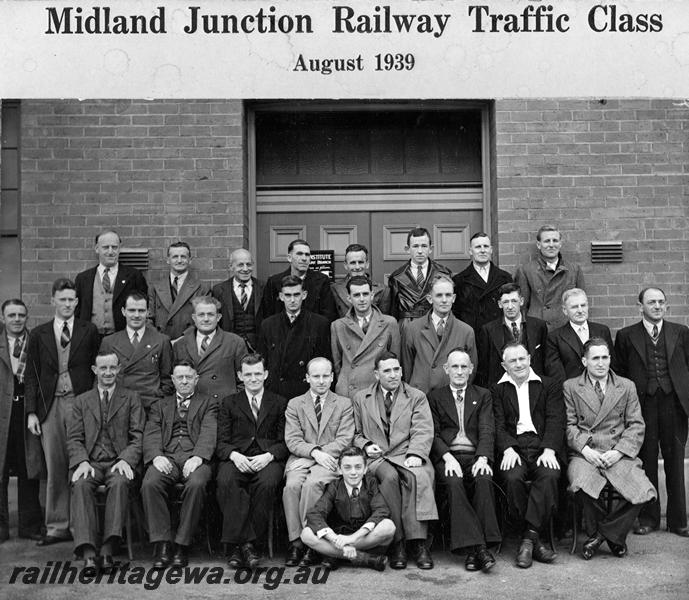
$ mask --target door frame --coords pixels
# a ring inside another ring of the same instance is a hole
[[[430,100],[428,101],[401,101],[397,102],[385,101],[354,102],[350,101],[272,101],[251,103],[246,106],[247,142],[247,205],[248,249],[255,255],[257,248],[257,202],[256,141],[255,126],[256,112],[295,112],[301,109],[308,112],[356,111],[360,112],[385,110],[394,111],[433,110],[481,110],[481,128],[482,210],[483,230],[492,238],[492,218],[491,133],[491,101],[454,101]],[[494,240],[494,250],[497,251],[497,240]]]

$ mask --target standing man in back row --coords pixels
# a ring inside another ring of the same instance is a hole
[[[561,254],[562,240],[560,230],[550,225],[544,225],[538,229],[536,243],[538,255],[527,263],[519,266],[514,276],[515,282],[519,285],[523,295],[525,315],[545,320],[549,331],[566,324],[567,320],[560,307],[562,295],[566,290],[573,288],[585,289],[583,273],[579,265],[565,260]]]
[[[361,244],[351,244],[345,249],[344,268],[347,274],[344,280],[332,283],[331,287],[339,318],[345,317],[352,305],[348,288],[348,282],[354,277],[369,277],[369,253],[367,247]],[[371,286],[371,295],[372,305],[378,308],[386,316],[389,312],[389,292],[387,287],[372,281]]]

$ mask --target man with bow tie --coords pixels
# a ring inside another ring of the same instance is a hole
[[[248,354],[241,359],[241,371],[237,374],[244,386],[244,390],[223,399],[218,420],[218,437],[216,455],[220,461],[217,473],[217,500],[223,514],[222,542],[231,546],[227,562],[232,568],[246,567],[253,568],[259,565],[259,551],[257,545],[265,543],[269,529],[272,525],[269,518],[283,474],[288,452],[284,439],[286,399],[265,389],[264,384],[268,375],[265,359],[259,354]]]
[[[5,328],[0,330],[0,544],[9,538],[9,522],[8,485],[10,476],[17,476],[18,512],[18,537],[38,540],[43,519],[39,498],[39,480],[36,478],[28,479],[26,459],[29,444],[41,444],[26,428],[24,392],[24,380],[27,356],[27,346],[29,331],[26,326],[28,315],[27,307],[21,299],[14,298],[3,302],[0,316]]]
[[[158,401],[152,409],[145,427],[143,446],[143,460],[146,471],[141,488],[150,541],[155,544],[154,569],[162,569],[170,565],[181,567],[188,565],[188,549],[204,507],[207,483],[211,476],[210,462],[215,450],[217,437],[217,404],[209,395],[200,393],[197,389],[199,377],[193,365],[183,361],[174,364],[172,379],[176,393]],[[170,488],[177,483],[184,483],[178,528],[174,537],[175,545],[173,554],[171,521],[167,499]]]
[[[116,383],[120,367],[117,355],[113,352],[101,352],[96,357],[93,369],[98,384],[92,389],[76,397],[68,432],[68,446],[71,475],[71,526],[74,537],[75,552],[84,558],[84,572],[94,576],[99,569],[108,574],[114,568],[113,555],[117,549],[126,518],[130,489],[134,484],[136,471],[141,459],[143,430],[145,418],[143,408],[137,393]],[[99,485],[105,485],[107,490],[99,565],[97,560],[99,531],[95,492]]]
[[[70,490],[69,485],[69,457],[67,447],[67,429],[71,420],[74,397],[92,388],[94,374],[92,369],[101,339],[94,323],[74,317],[78,301],[75,285],[70,279],[60,278],[53,283],[51,303],[55,311],[55,318],[33,329],[29,336],[25,377],[25,411],[27,415],[27,427],[33,435],[40,436],[47,474],[45,515],[46,533],[36,544],[42,546],[66,541],[72,538],[69,529]],[[42,457],[33,451],[27,455],[27,466],[30,477],[38,477],[42,468]]]

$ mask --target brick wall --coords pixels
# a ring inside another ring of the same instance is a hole
[[[583,266],[592,305],[591,316],[616,330],[639,319],[636,298],[641,287],[656,284],[666,290],[670,307],[668,318],[689,324],[689,278],[687,264],[689,260],[689,109],[670,100],[556,100],[505,100],[495,102],[495,138],[497,215],[501,266],[511,271],[535,250],[535,232],[542,223],[558,224],[564,236],[563,254]],[[620,264],[591,264],[590,257],[590,240],[623,240],[624,262]]]
[[[242,101],[34,101],[22,101],[22,292],[36,322],[52,314],[49,303],[51,281],[60,276],[72,275],[94,264],[93,237],[103,227],[114,227],[123,239],[123,247],[150,248],[149,281],[164,275],[167,244],[181,238],[192,245],[195,272],[203,279],[218,279],[226,273],[229,252],[246,240],[245,139]]]

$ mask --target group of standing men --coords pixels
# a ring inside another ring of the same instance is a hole
[[[258,565],[256,542],[264,540],[274,499],[284,475],[283,502],[290,544],[286,565],[311,565],[322,551],[330,567],[339,555],[379,569],[382,564],[364,551],[389,544],[390,566],[404,569],[409,549],[420,569],[434,566],[426,543],[428,523],[438,518],[434,490],[436,479],[448,497],[451,549],[466,552],[466,569],[487,571],[496,563],[488,547],[502,539],[494,508],[493,472],[503,484],[510,514],[520,522],[523,533],[516,564],[524,568],[556,558],[540,539],[558,505],[560,473],[567,464],[570,487],[582,498],[588,535],[582,554],[590,559],[605,540],[617,557],[626,554],[625,537],[638,518],[635,533],[646,534],[660,526],[660,508],[656,497],[658,447],[665,460],[668,500],[667,526],[676,534],[688,537],[683,466],[689,408],[689,329],[664,319],[667,306],[663,290],[646,287],[638,299],[643,321],[619,331],[614,348],[608,327],[588,321],[588,302],[580,267],[562,259],[560,231],[544,226],[537,232],[537,256],[511,276],[493,263],[490,237],[479,232],[470,239],[471,264],[457,276],[431,258],[432,238],[426,229],[410,230],[406,243],[411,260],[390,275],[387,287],[368,279],[368,249],[355,243],[345,250],[346,279],[335,283],[310,268],[310,246],[304,239],[291,242],[288,253],[289,268],[263,284],[254,277],[251,253],[240,248],[231,254],[231,278],[209,289],[190,274],[191,249],[182,241],[168,248],[169,275],[150,287],[139,271],[119,264],[120,237],[113,230],[100,233],[94,243],[100,264],[69,279],[56,279],[52,291],[55,319],[27,331],[27,306],[17,298],[2,304],[0,432],[0,516],[0,539],[7,539],[7,478],[13,473],[19,480],[19,535],[46,545],[73,538],[88,570],[111,569],[132,485],[140,481],[150,540],[156,544],[154,566],[184,565],[217,459],[217,499],[224,516],[222,541],[229,545],[229,565]],[[173,539],[167,499],[173,485],[182,483],[179,525]],[[108,491],[103,532],[98,535],[94,497],[100,484]],[[47,477],[44,530],[36,482],[44,467]],[[621,498],[610,515],[605,512],[600,495],[612,486]],[[356,476],[357,454],[349,446],[359,447],[375,480]],[[339,515],[340,534],[329,527],[333,512]]]

